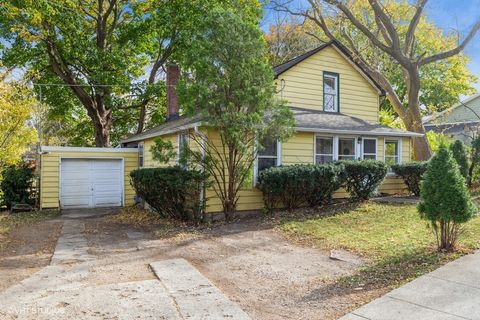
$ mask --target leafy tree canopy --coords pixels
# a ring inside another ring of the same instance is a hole
[[[29,123],[36,105],[36,101],[27,88],[16,82],[3,82],[3,78],[0,74],[0,166],[12,165],[18,163],[30,144],[34,144],[38,138],[35,129]]]
[[[420,73],[422,87],[420,97],[420,103],[424,106],[423,113],[428,114],[443,110],[458,102],[460,96],[473,94],[475,90],[472,85],[478,80],[468,69],[469,58],[464,54],[459,54],[446,59],[422,66]],[[395,89],[403,104],[408,105],[407,89],[401,66],[388,55],[371,44],[369,39],[345,18],[341,19],[336,15],[331,18],[327,17],[326,22],[334,34],[339,40],[350,48],[357,48],[355,54],[386,76]],[[303,24],[294,19],[290,21],[286,21],[279,25],[272,25],[266,36],[274,62],[287,60],[310,49],[312,41],[316,39],[316,45],[328,40],[321,29],[311,20],[306,19]],[[447,34],[422,15],[416,29],[414,47],[415,55],[422,55],[426,56],[455,47],[458,41],[458,35],[454,32]],[[399,33],[400,38],[404,38],[408,30],[409,22],[415,13],[415,7],[403,0],[399,1],[389,0],[382,3]],[[374,13],[366,0],[350,1],[349,7],[355,16],[371,30],[377,30]],[[389,125],[392,120],[390,115],[397,117],[388,99],[382,99],[381,109],[387,112],[382,119]],[[294,43],[292,51],[278,50]]]

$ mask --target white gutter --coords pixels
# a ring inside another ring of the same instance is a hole
[[[350,130],[326,129],[315,128],[295,127],[294,129],[297,131],[309,132],[320,133],[327,133],[344,134],[359,135],[382,136],[405,137],[420,137],[425,136],[422,134],[408,131],[402,132],[374,132],[370,131]]]
[[[122,142],[120,143],[125,143],[139,141],[168,134],[186,130],[191,129],[197,127],[201,125],[201,122],[196,122],[191,124],[180,126],[167,130],[161,130],[157,132],[146,135],[139,137],[133,137],[129,139],[128,138],[120,141]]]
[[[41,146],[40,152],[41,150],[42,154],[44,152],[94,152],[117,153],[138,153],[138,149],[136,148],[112,148],[90,147],[74,147],[52,146]]]

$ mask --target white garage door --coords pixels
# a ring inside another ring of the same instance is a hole
[[[122,161],[118,159],[61,159],[61,168],[60,203],[62,208],[85,208],[121,206],[123,194],[122,179],[123,174]]]

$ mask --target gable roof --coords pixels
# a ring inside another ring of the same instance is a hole
[[[430,116],[422,121],[426,125],[432,125],[448,123],[472,122],[478,122],[480,119],[470,110],[466,113],[469,113],[475,118],[471,119],[464,119],[464,121],[449,121],[445,118],[454,111],[459,108],[467,108],[463,105],[466,105],[474,110],[476,106],[468,106],[469,103],[479,98],[480,98],[480,94],[475,94],[449,108],[437,113]],[[475,110],[476,113],[480,112],[479,110]],[[440,119],[441,117],[445,117],[444,119]]]
[[[376,80],[371,77],[367,72],[365,66],[365,62],[360,60],[357,62],[353,57],[351,51],[339,42],[335,40],[331,40],[313,49],[286,62],[276,66],[273,68],[275,79],[277,79],[280,75],[293,67],[306,59],[328,47],[332,46],[339,51],[339,52],[371,85],[379,91],[381,95],[385,95],[385,91],[383,89]]]

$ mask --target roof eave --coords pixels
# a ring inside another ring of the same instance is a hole
[[[336,129],[324,129],[320,128],[302,127],[293,127],[297,131],[309,132],[320,133],[347,134],[354,135],[358,135],[381,136],[404,137],[420,137],[424,136],[424,134],[407,131],[399,132],[376,132],[360,130]]]
[[[194,128],[202,125],[202,122],[195,122],[193,123],[165,130],[161,130],[157,132],[146,135],[139,137],[137,137],[133,136],[133,137],[122,140],[121,139],[121,143],[127,143],[140,141],[160,136],[169,134]]]

